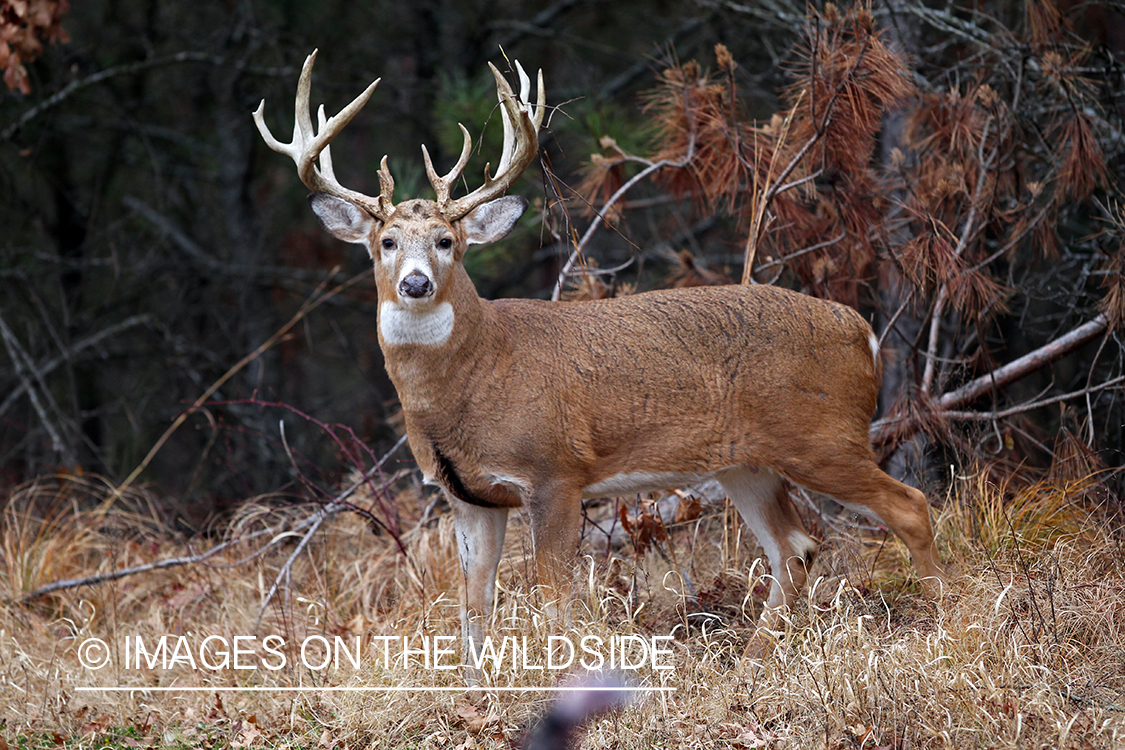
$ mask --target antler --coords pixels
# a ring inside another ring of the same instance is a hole
[[[543,73],[539,70],[537,80],[538,98],[535,104],[529,102],[530,80],[517,60],[515,65],[522,85],[518,99],[511,87],[494,65],[489,64],[497,83],[497,91],[504,130],[504,142],[496,177],[490,177],[488,164],[484,171],[484,184],[468,195],[456,200],[449,200],[449,190],[465,168],[471,149],[471,139],[465,127],[460,125],[464,138],[462,154],[453,169],[442,178],[436,174],[425,146],[422,147],[427,173],[437,196],[438,207],[449,222],[457,221],[478,206],[501,196],[532,163],[538,148],[538,132],[546,112]]]
[[[387,221],[394,210],[393,198],[394,182],[387,166],[387,156],[383,157],[378,175],[381,189],[378,199],[341,187],[334,174],[329,144],[364,106],[381,79],[377,79],[361,94],[331,119],[326,119],[323,105],[318,108],[318,132],[314,132],[310,116],[309,101],[312,68],[317,54],[315,49],[306,59],[299,79],[296,97],[293,141],[287,144],[277,141],[264,122],[264,98],[253,116],[264,141],[271,149],[289,156],[295,162],[301,181],[312,190],[324,192],[355,204],[382,221]],[[320,167],[315,166],[319,157]]]

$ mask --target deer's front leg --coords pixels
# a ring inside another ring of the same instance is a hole
[[[581,489],[560,481],[552,481],[537,487],[530,493],[528,504],[539,587],[548,614],[555,619],[565,611],[571,597],[576,555],[581,531]]]
[[[464,588],[461,598],[461,614],[463,658],[471,665],[479,656],[478,651],[483,638],[485,621],[491,612],[496,575],[505,536],[508,509],[476,506],[448,496],[449,501],[454,510],[455,530],[460,561],[464,577]]]

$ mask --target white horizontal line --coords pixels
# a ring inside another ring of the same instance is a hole
[[[241,687],[219,686],[221,687],[165,686],[146,687],[142,686],[101,686],[97,687],[79,686],[75,690],[86,692],[309,692],[313,691],[320,692],[561,692],[584,691],[604,692],[613,691],[636,692],[676,692],[676,687],[607,687],[603,686],[539,687],[427,686],[338,686],[317,687],[315,686]]]

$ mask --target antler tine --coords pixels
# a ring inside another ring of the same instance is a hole
[[[315,49],[307,58],[303,65],[299,79],[295,101],[294,132],[293,145],[300,144],[305,147],[315,137],[309,112],[310,101],[312,69],[319,49]]]
[[[323,105],[318,110],[319,132],[314,131],[309,106],[312,68],[317,54],[316,49],[306,58],[298,83],[296,96],[293,141],[287,144],[280,142],[273,136],[264,120],[264,98],[253,115],[260,134],[271,149],[289,156],[295,163],[302,182],[312,190],[324,192],[354,203],[385,222],[393,211],[393,181],[388,174],[385,157],[380,171],[381,193],[378,199],[344,188],[334,177],[329,146],[332,141],[365,105],[381,79],[377,79],[349,104],[332,118],[325,119]],[[320,169],[316,166],[319,159]]]
[[[520,96],[515,102],[520,111],[526,111],[534,130],[537,134],[546,112],[545,101],[545,91],[542,70],[538,70],[538,97],[537,106],[530,103],[530,79],[517,59],[514,63],[520,83]],[[501,160],[497,170],[497,175],[502,175],[509,166],[514,146],[515,128],[509,106],[502,106],[501,112],[504,128],[504,142]],[[511,89],[505,79],[503,93],[498,90],[500,104],[505,105],[505,93],[510,101],[514,96]]]
[[[379,201],[380,209],[388,218],[394,210],[393,199],[394,188],[395,186],[394,180],[388,168],[387,160],[388,156],[384,155],[381,161],[378,173],[381,191],[378,201]],[[372,213],[376,216],[382,218],[379,214]]]
[[[457,163],[444,177],[439,177],[434,168],[426,146],[422,145],[425,167],[429,180],[437,195],[437,203],[443,212],[449,202],[449,193],[453,184],[463,171],[471,154],[472,142],[469,132],[462,124],[458,123],[463,135],[463,148]]]
[[[538,94],[532,123],[537,133],[541,127],[547,111],[545,89],[543,74],[540,68],[537,73],[537,84]]]
[[[497,176],[504,174],[509,167],[516,143],[516,123],[519,119],[518,109],[514,118],[511,112],[513,100],[515,96],[507,80],[503,78],[495,67],[489,64],[497,81],[497,94],[500,105],[500,112],[503,129],[503,143],[501,155],[496,172]],[[485,176],[487,183],[488,177],[487,164]],[[524,89],[521,85],[521,95]],[[522,73],[522,67],[518,71]]]
[[[326,144],[319,155],[319,171],[322,177],[331,182],[337,182],[334,173],[330,148],[330,144]],[[320,132],[324,132],[327,122],[324,105],[322,103],[318,108],[317,114],[318,128]]]
[[[538,132],[543,120],[546,102],[542,71],[538,73],[538,95],[536,104],[532,104],[528,98],[530,82],[517,60],[516,66],[521,82],[521,91],[518,99],[508,82],[494,65],[488,64],[495,78],[504,133],[504,141],[498,169],[495,177],[490,176],[490,166],[486,165],[484,175],[484,184],[468,195],[455,201],[450,201],[443,212],[447,220],[454,221],[462,217],[477,206],[501,196],[530,165],[538,149]]]

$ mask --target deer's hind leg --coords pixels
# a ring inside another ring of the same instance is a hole
[[[782,476],[771,470],[757,467],[737,467],[722,472],[717,477],[766,554],[773,579],[769,596],[759,620],[758,633],[747,648],[747,656],[758,656],[764,651],[768,638],[764,631],[776,629],[779,612],[792,605],[805,586],[808,570],[815,556],[818,543],[808,535],[790,499]]]
[[[920,579],[923,592],[932,598],[940,594],[943,578],[943,571],[937,552],[927,499],[922,492],[894,479],[880,469],[868,452],[862,455],[850,455],[844,450],[826,453],[816,472],[795,472],[788,477],[807,489],[833,497],[846,506],[868,512],[886,524],[907,546]]]

